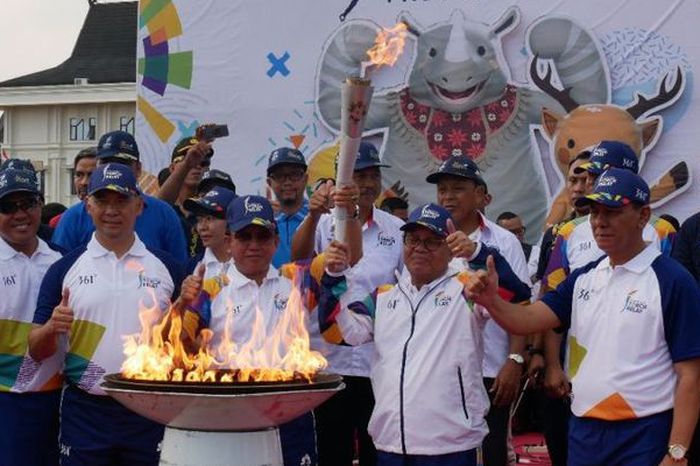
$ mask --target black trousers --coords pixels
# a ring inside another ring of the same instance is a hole
[[[486,421],[489,429],[489,433],[484,439],[482,444],[483,458],[483,462],[484,466],[508,466],[508,427],[510,406],[505,406],[501,407],[493,405],[493,394],[489,393],[489,397],[491,402],[491,406],[486,417]],[[484,378],[484,384],[488,393],[494,382],[495,378]]]
[[[567,466],[569,420],[571,415],[569,398],[551,398],[542,392],[541,397],[543,432],[551,461],[553,466]]]
[[[361,377],[344,376],[346,388],[335,395],[315,410],[316,426],[319,466],[351,466],[355,453],[355,438],[359,449],[360,466],[376,466],[376,450],[367,431],[367,427],[374,405],[374,398],[369,378]]]

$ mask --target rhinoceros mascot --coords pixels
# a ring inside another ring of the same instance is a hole
[[[463,11],[455,10],[447,21],[422,29],[414,19],[401,15],[415,41],[414,59],[407,85],[374,96],[367,118],[366,130],[385,130],[383,161],[392,167],[383,170],[385,187],[399,184],[407,189],[412,206],[436,200],[436,188],[425,182],[426,174],[436,169],[443,160],[452,155],[463,154],[472,158],[481,169],[493,198],[488,213],[495,216],[507,209],[520,214],[534,237],[542,226],[550,199],[540,160],[530,126],[540,124],[542,108],[563,109],[558,100],[538,89],[513,83],[502,53],[501,38],[519,24],[520,14],[516,7],[509,7],[494,24],[485,24],[465,19]],[[533,58],[554,64],[563,92],[580,103],[606,102],[610,92],[607,69],[599,48],[590,34],[567,18],[546,17],[534,22],[528,33],[528,45]],[[317,104],[322,119],[335,132],[340,126],[340,85],[347,76],[360,74],[361,62],[367,60],[365,53],[373,44],[379,26],[368,21],[356,20],[344,24],[331,38],[322,55],[318,76]]]

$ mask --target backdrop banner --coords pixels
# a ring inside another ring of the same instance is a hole
[[[357,75],[378,30],[401,21],[408,25],[405,50],[396,64],[373,73],[374,94],[367,118],[365,135],[377,144],[382,160],[392,167],[383,169],[385,195],[406,196],[412,205],[436,200],[435,186],[425,183],[425,176],[453,153],[472,157],[481,169],[493,199],[486,212],[491,219],[507,209],[524,217],[532,241],[545,224],[561,219],[568,213],[561,193],[569,160],[602,138],[626,141],[640,157],[642,175],[650,185],[656,214],[669,213],[682,220],[698,209],[698,189],[692,178],[700,167],[700,116],[694,72],[700,62],[699,3],[686,0],[604,0],[543,2],[535,0],[270,0],[255,2],[240,0],[141,0],[138,39],[138,105],[136,132],[145,168],[153,174],[168,164],[173,146],[203,123],[228,123],[231,136],[216,141],[213,166],[231,173],[241,193],[265,193],[267,156],[276,147],[291,146],[301,149],[309,162],[310,182],[333,175],[339,138],[341,82],[348,76]]]

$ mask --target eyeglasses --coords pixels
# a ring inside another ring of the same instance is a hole
[[[15,201],[6,201],[0,202],[0,214],[16,214],[19,210],[26,211],[35,208],[39,206],[40,202],[39,198],[35,197],[26,198]]]
[[[444,239],[435,237],[431,237],[423,240],[415,236],[411,235],[405,235],[404,238],[404,244],[408,247],[412,249],[416,249],[421,244],[428,252],[433,252],[440,248],[445,243]]]
[[[211,165],[211,160],[209,159],[205,159],[200,163],[200,167],[203,168],[209,168]]]
[[[238,241],[245,243],[249,243],[253,241],[260,243],[267,243],[273,240],[275,235],[272,231],[264,229],[256,229],[252,231],[247,231],[243,230],[235,233],[234,236]]]
[[[273,180],[277,182],[282,183],[288,179],[292,182],[297,182],[301,180],[306,172],[299,170],[295,171],[283,172],[275,172],[270,174],[269,177]]]

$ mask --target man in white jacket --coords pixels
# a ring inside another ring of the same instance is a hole
[[[355,345],[375,340],[376,359],[370,371],[376,403],[368,429],[378,451],[378,466],[404,465],[407,460],[413,465],[466,466],[476,465],[476,450],[488,431],[484,417],[490,404],[482,380],[481,366],[483,355],[482,332],[486,320],[484,311],[466,299],[463,289],[469,272],[450,268],[452,254],[447,242],[449,212],[436,204],[428,204],[415,210],[401,229],[404,233],[403,257],[408,274],[403,274],[396,285],[382,286],[369,296],[363,296],[354,290],[353,280],[346,282],[344,275],[348,260],[348,246],[334,241],[326,251],[326,268],[318,310],[322,334],[330,343]],[[485,246],[478,256],[496,253]],[[506,281],[520,283],[511,272]]]

